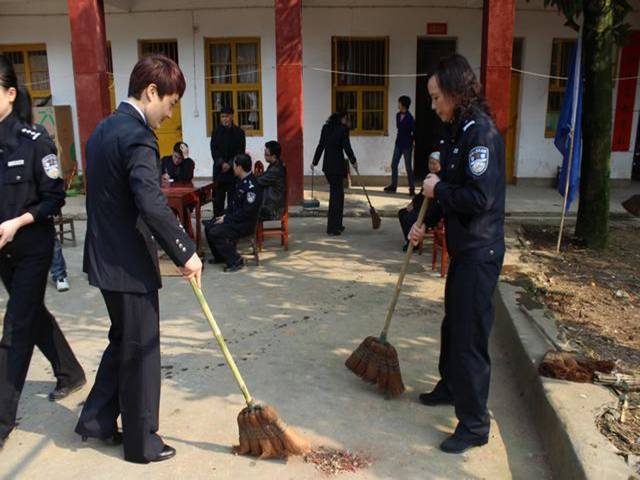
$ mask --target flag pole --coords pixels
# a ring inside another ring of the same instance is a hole
[[[582,36],[582,24],[579,28],[576,57],[576,64],[574,67],[574,86],[572,107],[571,128],[569,133],[570,139],[569,157],[565,174],[565,184],[563,204],[560,226],[556,249],[557,254],[560,251],[566,217],[566,213],[568,200],[568,196],[572,170],[576,122],[579,93],[582,81],[581,72]]]

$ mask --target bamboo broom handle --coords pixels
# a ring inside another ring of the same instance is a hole
[[[357,167],[354,166],[354,169],[358,178],[358,182],[363,190],[364,192],[370,207],[373,208],[374,208],[371,202],[366,189],[363,182],[362,183],[361,178]]]
[[[414,248],[413,242],[409,241],[409,244],[401,270],[393,295],[391,302],[388,308],[384,327],[380,336],[381,342],[386,342],[386,340],[392,317],[401,291],[402,286],[408,267]],[[422,226],[427,209],[428,199],[424,198],[416,223],[421,226]]]
[[[192,288],[209,323],[215,337],[221,349],[226,361],[229,366],[236,381],[243,395],[248,406],[252,406],[254,402],[234,360],[228,348],[216,321],[201,290],[196,284],[195,279],[191,279],[190,282]]]

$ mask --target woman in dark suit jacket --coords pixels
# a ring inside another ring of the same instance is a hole
[[[322,128],[320,139],[313,159],[312,168],[317,166],[324,151],[324,157],[322,169],[330,186],[330,196],[327,229],[327,234],[335,236],[341,234],[344,229],[343,223],[344,193],[344,180],[348,172],[348,167],[344,157],[345,152],[352,165],[357,166],[356,158],[351,147],[349,136],[349,130],[345,113],[333,113]]]

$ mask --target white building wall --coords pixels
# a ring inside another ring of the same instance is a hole
[[[185,0],[180,6],[165,0],[138,0],[135,5],[145,13],[125,13],[109,7],[106,18],[107,36],[112,44],[117,103],[125,98],[129,74],[138,57],[138,39],[177,39],[180,63],[187,79],[187,88],[182,103],[182,120],[184,140],[190,145],[192,156],[196,161],[196,176],[208,176],[211,170],[206,114],[204,39],[208,37],[261,37],[263,137],[247,137],[247,150],[256,158],[261,159],[264,141],[277,138],[275,72],[275,22],[272,0],[218,1],[218,9],[207,0]],[[450,6],[429,7],[423,6],[392,7],[387,0],[351,0],[352,8],[342,7],[346,2],[307,0],[303,9],[304,115],[304,173],[310,174],[309,168],[322,125],[331,112],[331,75],[313,68],[331,68],[331,36],[389,36],[390,42],[389,73],[416,73],[417,38],[426,35],[427,22],[447,22],[448,36],[457,38],[459,53],[466,56],[479,75],[482,22],[481,1],[452,1]],[[54,104],[69,104],[76,111],[69,23],[64,0],[46,2],[47,16],[37,15],[38,9],[33,2],[18,4],[0,2],[0,44],[27,43],[45,43],[47,47]],[[551,140],[544,137],[548,79],[525,75],[522,81],[515,173],[517,178],[548,178],[554,176],[561,159]],[[518,3],[514,36],[524,38],[523,69],[546,75],[549,71],[553,37],[575,37],[575,32],[563,26],[563,19],[553,10],[543,11],[533,2]],[[363,175],[388,175],[395,132],[396,98],[405,93],[415,99],[415,78],[390,78],[389,83],[388,136],[351,138]],[[612,156],[612,178],[628,179],[630,175],[640,99],[637,94],[630,152],[614,152]],[[640,25],[640,15],[636,12],[630,16],[631,25]],[[79,145],[77,120],[74,114],[75,143]]]

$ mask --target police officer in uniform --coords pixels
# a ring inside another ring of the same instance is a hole
[[[3,334],[0,343],[0,449],[14,427],[19,398],[24,385],[34,346],[38,347],[49,361],[58,380],[56,388],[49,396],[52,401],[62,399],[85,384],[85,375],[64,337],[55,319],[45,306],[44,301],[48,272],[52,261],[55,233],[52,216],[60,212],[65,197],[55,145],[43,129],[31,126],[30,100],[26,91],[18,87],[16,75],[10,61],[0,54],[0,275],[9,295],[3,325]]]
[[[240,154],[235,157],[233,163],[233,171],[237,181],[231,200],[225,214],[206,225],[206,235],[214,258],[209,263],[225,263],[224,272],[233,272],[241,269],[244,265],[243,261],[236,248],[236,241],[241,238],[249,236],[255,233],[260,208],[262,204],[262,189],[258,184],[252,172],[252,158],[246,154]]]
[[[446,126],[447,133],[441,144],[441,179],[431,173],[424,182],[425,196],[435,199],[427,211],[426,228],[434,227],[441,218],[445,220],[447,244],[451,259],[445,290],[445,314],[441,331],[441,348],[439,364],[440,380],[432,392],[420,395],[420,401],[427,405],[452,404],[459,422],[454,433],[441,444],[440,448],[447,453],[460,453],[471,447],[485,445],[488,440],[490,419],[487,407],[490,379],[490,363],[488,343],[494,315],[492,297],[501,269],[504,255],[505,171],[504,143],[494,124],[479,84],[466,59],[458,54],[441,61],[427,85],[433,108]],[[425,227],[419,228],[415,223],[409,236],[414,243],[421,241],[425,233]]]
[[[154,131],[171,113],[185,89],[185,80],[178,66],[169,58],[159,55],[143,57],[135,66],[130,78],[128,100],[120,104],[116,111],[97,126],[87,143],[87,229],[84,254],[84,267],[91,285],[100,288],[110,317],[109,344],[103,355],[93,387],[83,408],[76,430],[85,440],[92,437],[114,444],[123,443],[125,460],[138,463],[158,462],[172,458],[176,450],[165,444],[157,432],[159,427],[160,373],[159,291],[161,287],[156,242],[162,247],[187,278],[195,278],[199,285],[202,266],[194,245],[172,213],[160,188],[158,167],[159,151]],[[116,421],[122,415],[122,433],[118,432]]]

